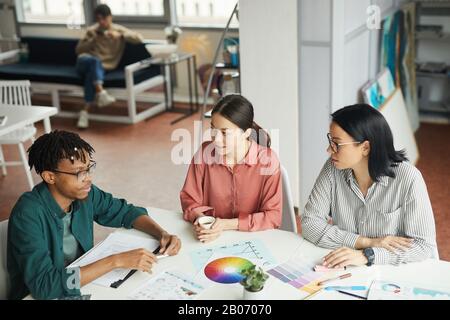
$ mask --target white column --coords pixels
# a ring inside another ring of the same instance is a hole
[[[279,134],[273,136],[273,146],[278,152],[281,162],[289,173],[295,206],[299,206],[298,153],[298,108],[299,104],[298,89],[298,2],[294,0],[245,0],[240,2],[239,24],[242,94],[253,103],[255,110],[255,119],[264,129],[279,129]]]
[[[332,44],[337,42],[335,26],[339,26],[339,21],[332,20],[333,8],[332,0],[301,0],[299,9],[300,29],[300,35],[299,94],[300,107],[299,114],[299,169],[300,191],[300,212],[303,210],[315,181],[327,157],[326,149],[327,145],[326,133],[328,132],[329,120],[333,101],[339,97],[339,85],[334,81],[339,78],[338,67],[334,62],[333,54],[341,55],[333,49]]]

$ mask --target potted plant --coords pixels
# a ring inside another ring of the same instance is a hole
[[[182,34],[182,29],[177,26],[172,25],[165,27],[164,31],[166,36],[167,41],[171,44],[175,44],[177,41],[178,37]]]
[[[244,300],[259,300],[263,299],[264,294],[263,290],[265,283],[269,276],[259,267],[257,268],[255,264],[250,267],[244,270],[240,273],[245,277],[240,283],[244,288],[244,294],[243,296]]]

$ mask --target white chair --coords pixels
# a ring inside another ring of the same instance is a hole
[[[4,300],[8,298],[10,286],[9,277],[7,269],[7,240],[8,224],[8,220],[0,222],[0,300]]]
[[[432,258],[438,260],[440,260],[440,258],[437,246],[436,247],[434,251],[434,254]]]
[[[6,167],[9,166],[23,165],[24,167],[30,189],[34,188],[34,184],[31,172],[28,166],[26,153],[24,143],[30,139],[33,143],[35,139],[36,129],[33,125],[29,125],[4,135],[0,136],[0,165],[2,168],[3,177],[7,175]],[[31,106],[30,81],[27,80],[23,81],[0,81],[0,105],[13,106]],[[14,144],[18,146],[20,155],[21,161],[11,161],[7,162],[4,157],[1,147],[3,145],[11,145]]]
[[[283,166],[280,166],[282,181],[283,198],[282,219],[282,223],[280,229],[283,230],[292,232],[297,233],[297,229],[296,216],[295,214],[290,183],[287,171]]]

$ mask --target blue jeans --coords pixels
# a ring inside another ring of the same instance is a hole
[[[78,57],[76,65],[76,69],[78,73],[84,82],[84,96],[86,103],[90,103],[94,101],[95,97],[95,85],[98,84],[103,85],[104,76],[105,72],[101,62],[97,57],[88,55],[82,55]]]

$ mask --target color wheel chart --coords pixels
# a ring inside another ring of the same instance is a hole
[[[253,263],[246,259],[238,257],[224,257],[212,261],[205,266],[204,271],[206,277],[212,281],[219,283],[226,284],[238,283],[244,278],[241,273],[244,270],[254,265]]]
[[[209,261],[213,254],[217,254],[231,256],[240,257],[251,261],[261,267],[266,267],[275,264],[276,261],[271,254],[260,240],[254,239],[252,240],[239,242],[234,244],[217,246],[196,251],[191,252],[190,256],[195,267],[198,271],[202,270],[205,265]]]
[[[291,260],[267,271],[270,274],[276,278],[296,288],[304,291],[309,293],[313,293],[319,290],[320,288],[317,283],[322,274],[317,272],[314,272],[313,267],[316,265],[313,263],[309,263]]]

